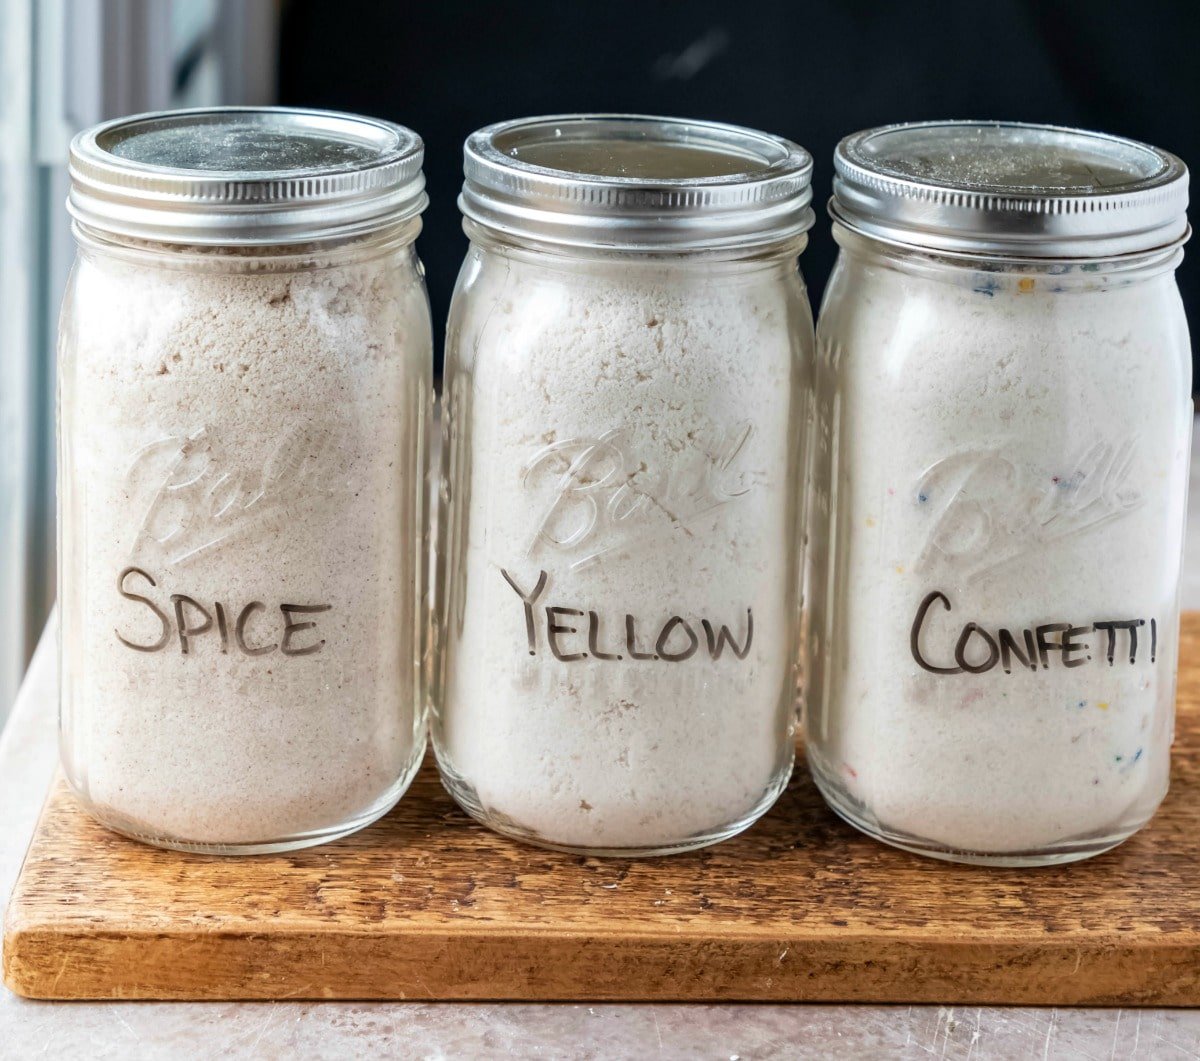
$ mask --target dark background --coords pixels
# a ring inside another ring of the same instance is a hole
[[[830,191],[832,150],[841,136],[868,126],[921,119],[968,118],[1048,122],[1101,130],[1154,143],[1200,166],[1200,63],[1196,53],[1200,4],[1155,0],[1127,3],[1108,0],[962,0],[928,4],[829,0],[769,2],[526,0],[520,4],[412,2],[373,0],[294,0],[283,7],[279,102],[359,112],[390,119],[414,128],[424,138],[430,203],[418,248],[426,265],[438,343],[465,244],[455,200],[461,183],[461,146],[469,132],[494,120],[538,114],[583,111],[637,112],[729,121],[785,135],[813,153],[817,224],[801,262],[816,309],[836,251],[823,207]],[[1200,266],[1187,262],[1178,275],[1192,319],[1200,306]]]

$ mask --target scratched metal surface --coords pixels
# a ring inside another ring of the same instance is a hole
[[[19,999],[0,986],[0,1058],[66,1057],[117,1058],[295,1057],[337,1059],[399,1053],[413,1057],[495,1056],[596,1058],[631,1057],[742,1059],[865,1057],[980,1059],[1200,1059],[1200,1010],[1054,1009],[988,1007],[777,1005],[640,1005],[348,1003],[47,1003]],[[56,697],[52,638],[44,638],[0,743],[0,905],[6,904],[54,766]],[[1200,609],[1200,457],[1195,440],[1183,606]]]

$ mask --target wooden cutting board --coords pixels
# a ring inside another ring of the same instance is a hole
[[[642,861],[586,859],[536,850],[495,836],[468,820],[443,793],[429,765],[395,811],[373,827],[332,845],[288,855],[227,859],[161,851],[110,835],[79,810],[60,781],[51,792],[7,913],[4,943],[4,981],[19,994],[42,998],[191,999],[850,1000],[888,1002],[1156,1005],[1200,1005],[1200,614],[1185,617],[1173,783],[1170,796],[1151,826],[1116,850],[1085,863],[1045,870],[989,870],[931,862],[875,844],[841,823],[824,807],[800,763],[788,792],[764,820],[738,839],[689,855]]]

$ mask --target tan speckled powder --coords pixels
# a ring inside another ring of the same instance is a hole
[[[212,257],[161,267],[172,256],[84,251],[64,310],[60,416],[73,441],[61,455],[63,653],[79,666],[66,668],[63,692],[63,759],[76,788],[106,822],[146,838],[189,844],[247,847],[345,831],[385,810],[405,788],[424,750],[417,615],[422,570],[424,419],[430,398],[429,313],[411,245],[320,260]]]

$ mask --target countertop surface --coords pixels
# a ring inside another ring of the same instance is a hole
[[[1200,1010],[811,1005],[343,1003],[51,1003],[23,1000],[0,986],[0,1058],[65,1057],[105,1058],[244,1057],[356,1058],[377,1054],[435,1058],[491,1056],[597,1058],[636,1057],[740,1059],[872,1056],[962,1058],[1200,1058]],[[0,908],[6,905],[55,766],[57,697],[53,631],[46,632],[0,741]],[[1184,608],[1200,608],[1200,435],[1194,439],[1183,599]]]

